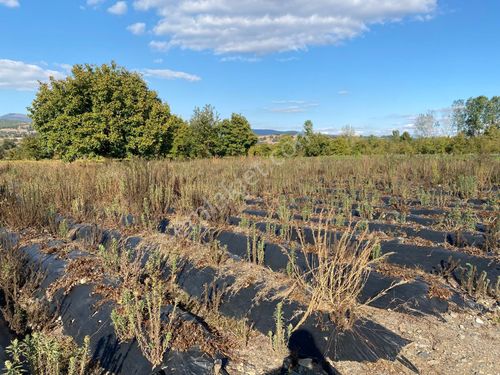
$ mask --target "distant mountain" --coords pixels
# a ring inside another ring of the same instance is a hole
[[[261,136],[280,135],[296,135],[299,133],[296,131],[282,131],[270,129],[253,129],[253,131],[256,135]]]
[[[0,120],[7,121],[17,122],[22,123],[31,123],[31,119],[27,116],[23,114],[15,113],[10,113],[2,116],[0,116]]]

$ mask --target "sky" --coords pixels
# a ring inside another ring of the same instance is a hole
[[[334,134],[349,124],[360,134],[388,135],[392,130],[411,130],[417,114],[433,110],[446,121],[452,101],[480,95],[500,95],[500,1],[496,0],[134,0],[0,0],[0,114],[13,112],[24,113],[34,98],[39,80],[46,81],[50,75],[61,79],[70,73],[71,64],[100,64],[115,61],[126,68],[140,72],[148,83],[170,107],[173,112],[188,120],[195,106],[213,105],[223,118],[234,112],[245,115],[255,129],[300,130],[305,120],[312,120],[317,131]]]

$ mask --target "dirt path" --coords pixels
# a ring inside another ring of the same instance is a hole
[[[414,317],[389,311],[385,311],[369,308],[366,315],[404,337],[412,341],[401,353],[405,357],[424,375],[496,375],[500,374],[500,326],[498,322],[498,311],[496,318],[481,317],[465,312],[451,312],[443,315],[445,322],[433,317]],[[350,362],[343,362],[335,363],[335,367],[343,374],[368,374],[372,375],[393,374],[416,374],[398,362],[379,361],[373,364],[365,364]]]

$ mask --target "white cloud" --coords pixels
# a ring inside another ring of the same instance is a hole
[[[347,90],[339,90],[337,93],[338,95],[343,96],[349,95],[349,91]]]
[[[135,35],[139,35],[144,34],[144,33],[146,29],[146,24],[141,22],[137,22],[139,23],[135,23],[128,26],[127,29],[129,31],[133,34]]]
[[[19,7],[20,5],[19,1],[17,0],[0,0],[0,4],[11,8]]]
[[[227,56],[220,59],[221,62],[244,62],[251,63],[260,62],[261,60],[260,58],[254,57],[249,57],[238,55],[234,56]]]
[[[199,76],[179,71],[176,71],[168,69],[145,69],[141,71],[144,76],[147,77],[162,79],[174,80],[179,79],[186,80],[191,82],[200,81],[201,79]]]
[[[106,0],[87,0],[86,3],[89,6],[95,6],[100,4],[104,2]]]
[[[319,106],[319,103],[305,101],[303,100],[281,100],[277,101],[273,101],[274,106],[270,108],[266,108],[267,111],[275,113],[302,113],[307,112],[313,108]]]
[[[437,0],[307,0],[240,0],[236,2],[232,0],[134,0],[134,8],[141,11],[154,10],[161,17],[154,29],[156,35],[165,37],[166,46],[197,50],[212,50],[219,54],[224,53],[240,54],[245,53],[262,54],[276,52],[304,50],[311,46],[332,45],[353,38],[367,31],[371,25],[386,22],[397,22],[406,18],[417,19],[424,19],[433,14],[437,6]]]
[[[285,57],[276,59],[276,61],[283,63],[288,62],[295,61],[299,59],[299,58],[295,56],[291,56],[289,57]]]
[[[38,81],[47,82],[50,76],[52,76],[57,79],[64,78],[65,74],[59,71],[44,69],[38,65],[28,64],[24,62],[5,59],[0,59],[0,89],[12,89],[22,91],[26,91],[35,90],[38,86]]]
[[[108,12],[115,15],[123,15],[127,12],[128,8],[127,3],[124,1],[119,1],[115,3],[115,4],[108,8]]]
[[[158,59],[154,59],[153,61],[155,64],[159,64],[163,63],[163,59],[161,58],[156,58]]]
[[[149,43],[150,48],[154,50],[163,52],[168,50],[169,48],[169,44],[166,42],[160,41],[156,41],[154,40]]]

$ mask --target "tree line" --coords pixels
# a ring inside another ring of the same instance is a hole
[[[257,142],[257,137],[252,131],[246,118],[239,114],[234,114],[228,119],[221,119],[213,107],[196,108],[191,119],[187,122],[171,113],[169,105],[162,102],[155,91],[149,89],[141,75],[112,63],[100,66],[86,65],[75,65],[72,69],[72,75],[60,80],[52,79],[47,83],[41,83],[32,105],[27,109],[37,136],[25,138],[18,149],[11,153],[13,157],[42,159],[43,158],[55,158],[70,161],[81,158],[125,158],[129,157],[160,158],[164,157],[183,158],[217,157],[246,155],[249,148]]]
[[[489,98],[482,96],[454,102],[452,109],[451,123],[458,133],[453,137],[435,137],[436,131],[441,125],[432,112],[420,115],[415,120],[415,139],[407,132],[400,134],[396,131],[389,137],[355,137],[352,128],[347,128],[341,137],[333,137],[315,132],[311,121],[305,121],[303,132],[296,137],[282,136],[276,144],[257,143],[258,139],[251,129],[249,122],[243,115],[234,113],[228,119],[221,119],[213,107],[196,108],[188,122],[171,113],[170,107],[160,99],[155,91],[149,89],[141,75],[112,63],[99,66],[91,65],[75,65],[70,76],[60,80],[52,79],[47,83],[41,83],[32,105],[28,109],[36,135],[24,138],[17,147],[11,142],[4,142],[0,147],[0,158],[34,159],[55,158],[70,161],[82,158],[126,158],[130,157],[183,159],[251,155],[270,156],[318,156],[325,155],[447,153],[499,152],[500,97]]]

